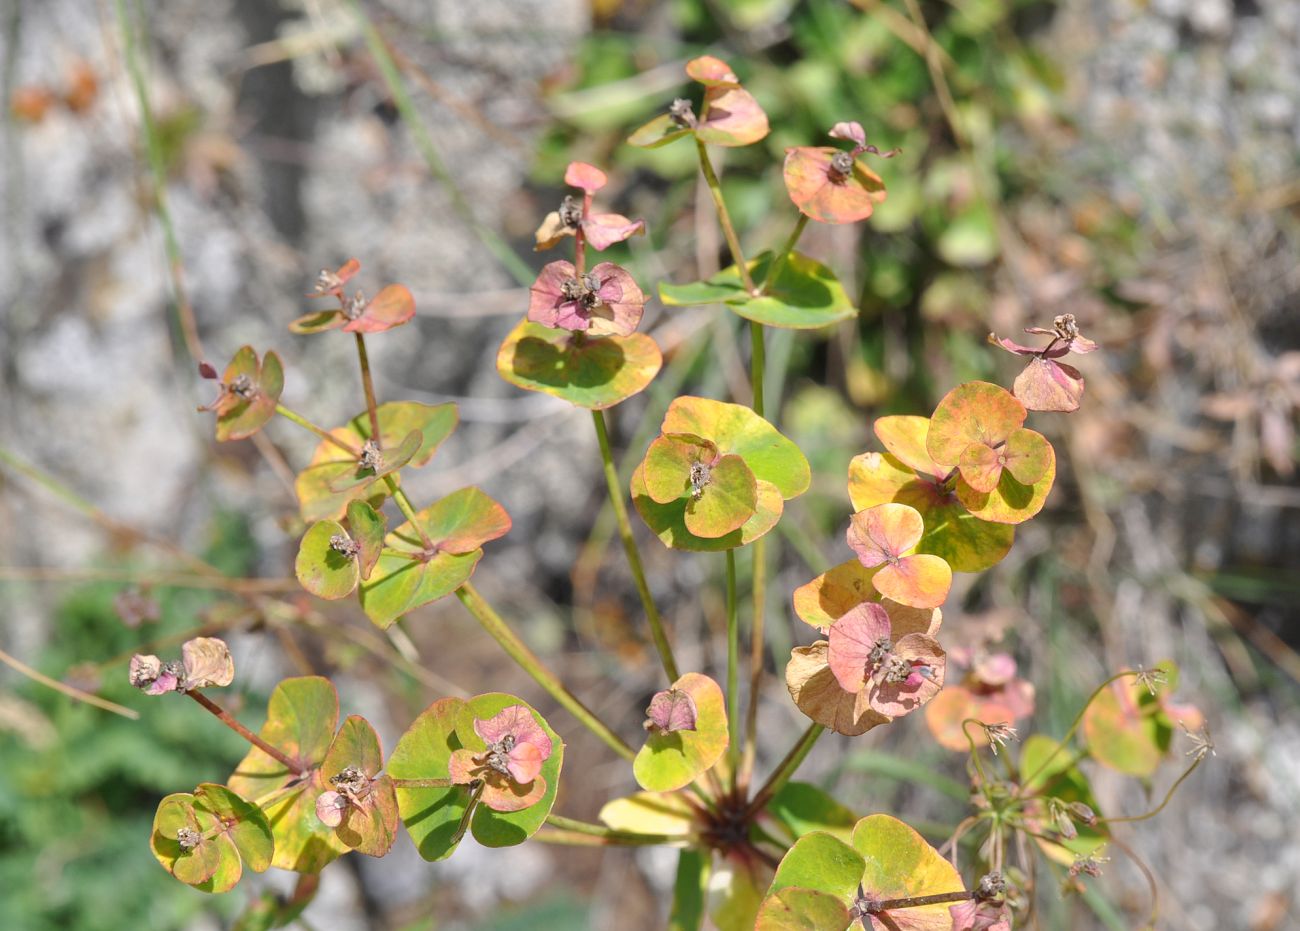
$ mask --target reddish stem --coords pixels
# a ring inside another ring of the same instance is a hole
[[[220,706],[196,690],[188,690],[184,692],[250,743],[285,766],[288,770],[297,775],[301,775],[307,769],[302,764],[296,761],[249,730]]]

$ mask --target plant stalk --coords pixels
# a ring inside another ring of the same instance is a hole
[[[728,754],[730,764],[732,787],[736,787],[739,771],[741,730],[738,685],[739,634],[736,589],[735,549],[727,549],[726,554],[726,596],[727,665],[726,686],[729,739]]]
[[[282,764],[292,773],[300,776],[307,768],[264,740],[244,726],[227,711],[197,690],[187,690],[185,693],[251,744]]]
[[[670,683],[676,681],[680,675],[668,638],[647,582],[637,544],[634,537],[612,453],[605,419],[602,410],[593,410],[592,415],[600,447],[609,497],[616,519],[619,533],[633,578],[650,626],[651,635]]]
[[[789,238],[781,250],[773,259],[763,285],[762,294],[770,294],[803,233],[809,218],[804,213],[800,212],[795,226]]]
[[[456,592],[458,598],[489,635],[493,637],[509,656],[564,708],[619,755],[629,760],[635,758],[635,751],[566,688],[563,684],[510,628],[470,583],[466,582]]]
[[[754,796],[744,814],[747,819],[755,817],[795,773],[817,741],[826,730],[825,726],[815,723],[810,726],[778,765],[766,782]]]
[[[345,441],[320,427],[303,416],[289,409],[282,404],[276,404],[276,413],[344,451],[354,458],[360,455],[359,451]]]
[[[377,403],[369,361],[363,334],[359,332],[354,334],[371,431],[370,438],[376,446],[383,447],[377,410]]]
[[[649,834],[611,829],[604,826],[561,816],[554,814],[548,814],[544,823],[558,830],[602,839],[606,843],[621,845],[652,845],[670,843],[680,838],[659,834]]]
[[[696,139],[696,143],[700,166],[715,204],[719,221],[733,259],[739,271],[742,282],[750,294],[756,293],[755,286],[743,254],[737,233],[724,200],[719,181],[704,143]]]

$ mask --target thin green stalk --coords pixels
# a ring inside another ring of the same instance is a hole
[[[184,281],[181,251],[166,199],[167,167],[162,145],[153,116],[137,43],[136,31],[128,14],[125,0],[115,0],[116,15],[123,38],[124,55],[140,109],[146,151],[152,176],[152,199],[163,233],[169,271],[172,283],[176,325],[188,353],[195,362],[202,361],[204,354],[193,310],[188,298]],[[143,22],[142,11],[137,10],[139,17]]]
[[[1027,789],[1032,785],[1036,778],[1044,772],[1048,766],[1066,746],[1080,727],[1087,709],[1106,688],[1118,680],[1139,675],[1137,671],[1128,670],[1116,674],[1103,682],[1094,690],[1077,714],[1066,734],[1051,753],[1039,764],[1035,771],[1022,779],[1017,796],[1022,797]]]
[[[727,669],[726,682],[729,740],[728,752],[733,788],[737,783],[740,758],[740,733],[738,677],[739,636],[736,591],[735,549],[727,549],[726,554],[726,619],[727,641]]]
[[[385,475],[384,481],[400,511],[420,537],[427,551],[434,551],[436,547],[419,520],[418,515],[405,491],[399,487],[393,475]]]
[[[368,416],[371,428],[371,439],[375,445],[379,446],[382,442],[377,409],[377,403],[372,376],[363,334],[359,332],[354,334],[366,403]]]
[[[527,286],[533,282],[534,274],[527,264],[515,253],[499,233],[479,220],[472,206],[461,191],[444,163],[426,123],[410,97],[399,69],[384,39],[366,15],[359,0],[351,0],[351,5],[372,55],[406,127],[432,174],[446,192],[456,213],[471,227],[477,237],[519,284]]]
[[[615,733],[565,687],[562,683],[515,633],[470,583],[466,581],[456,592],[458,598],[489,635],[493,637],[509,656],[564,708],[619,755],[630,761],[636,753]]]
[[[704,143],[696,139],[696,143],[700,166],[715,204],[718,218],[734,262],[738,269],[744,286],[751,294],[755,293],[755,286],[743,254],[737,233],[724,200],[719,181]]]
[[[647,583],[638,547],[635,540],[624,501],[622,487],[614,462],[605,419],[602,411],[593,409],[592,414],[602,456],[604,472],[611,504],[614,510],[619,532],[634,581],[649,623],[652,637],[669,681],[674,683],[679,677],[678,668],[660,616]]]
[[[747,786],[751,775],[756,756],[758,706],[765,654],[766,542],[764,538],[759,538],[750,545],[753,559],[752,578],[753,603],[751,629],[750,670],[750,689],[745,722],[745,740],[740,782],[741,786]]]
[[[602,839],[608,843],[622,845],[653,845],[671,843],[682,838],[659,834],[649,834],[611,829],[601,825],[552,814],[546,815],[545,824],[560,830]]]
[[[360,451],[345,441],[320,427],[303,416],[282,405],[277,403],[276,413],[344,451],[355,457],[360,456]]]
[[[765,353],[764,330],[763,325],[750,320],[751,346],[751,363],[752,409],[761,417],[765,417],[764,391]]]
[[[800,211],[795,227],[787,241],[775,257],[764,282],[762,293],[769,294],[783,270],[803,233],[809,218]]]
[[[813,723],[778,765],[766,782],[754,796],[746,810],[745,817],[750,818],[756,816],[795,773],[822,734],[826,731],[825,726]]]

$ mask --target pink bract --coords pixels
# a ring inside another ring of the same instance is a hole
[[[869,707],[877,713],[890,717],[897,717],[916,709],[931,699],[942,688],[946,660],[944,652],[932,637],[917,633],[908,634],[893,643],[891,622],[883,607],[874,603],[865,603],[855,608],[835,622],[829,630],[828,664],[839,685],[849,693],[858,694],[866,690]]]
[[[502,741],[508,736],[513,738],[516,746],[528,745],[536,749],[540,757],[539,762],[545,761],[551,755],[552,749],[551,739],[535,720],[531,711],[523,705],[514,705],[506,708],[489,719],[474,721],[474,730],[486,743],[493,744]]]
[[[819,222],[838,224],[856,222],[870,217],[876,204],[884,200],[886,195],[882,179],[855,158],[848,175],[840,175],[833,170],[832,161],[842,150],[832,147],[796,147],[787,150],[783,173],[789,196],[802,213]]]
[[[596,336],[609,335],[630,336],[636,329],[642,315],[645,297],[629,273],[612,263],[599,263],[580,280],[573,263],[561,260],[546,265],[530,289],[529,321],[543,326],[589,333]]]
[[[1009,912],[1004,903],[984,902],[973,899],[950,906],[949,911],[953,921],[952,931],[1011,931],[1012,926]]]
[[[329,827],[338,827],[342,822],[344,814],[349,806],[349,800],[339,792],[328,790],[318,796],[315,807],[317,818]]]
[[[601,169],[589,164],[577,161],[569,163],[564,178],[566,184],[580,189],[589,195],[604,187],[608,180],[606,175]]]

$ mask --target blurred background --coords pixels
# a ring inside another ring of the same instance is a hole
[[[1001,644],[1039,690],[1032,729],[1060,736],[1092,687],[1119,668],[1172,657],[1183,670],[1178,696],[1206,711],[1218,749],[1158,818],[1124,834],[1159,877],[1162,928],[1296,929],[1300,862],[1300,484],[1295,475],[1300,366],[1300,4],[1292,0],[364,0],[3,0],[0,66],[4,111],[0,248],[0,649],[42,671],[143,709],[139,722],[105,715],[0,666],[0,926],[7,930],[254,927],[261,895],[290,888],[286,876],[249,877],[230,895],[208,898],[172,880],[151,858],[146,836],[159,797],[224,775],[242,753],[239,739],[180,704],[141,701],[126,685],[126,660],[137,647],[202,629],[230,639],[240,675],[227,700],[253,724],[278,678],[316,670],[336,678],[346,709],[367,715],[388,747],[435,696],[502,689],[534,701],[571,743],[558,812],[593,820],[602,801],[633,790],[630,773],[505,660],[452,599],[419,611],[389,639],[352,607],[333,608],[296,591],[289,570],[302,527],[290,482],[315,440],[281,421],[253,441],[215,445],[190,349],[221,365],[245,342],[285,358],[286,404],[332,426],[363,407],[348,341],[288,334],[318,270],[358,256],[367,291],[398,280],[416,293],[417,321],[370,344],[381,400],[459,401],[462,426],[408,486],[419,501],[474,482],[506,504],[515,528],[483,561],[475,581],[598,711],[631,738],[659,678],[621,555],[586,412],[508,387],[494,372],[495,349],[526,308],[533,229],[562,196],[563,166],[578,158],[610,170],[601,204],[647,221],[650,234],[612,251],[645,288],[707,276],[728,259],[689,145],[633,150],[624,137],[682,91],[684,61],[705,51],[727,59],[770,114],[773,132],[758,145],[716,153],[726,193],[750,254],[784,241],[794,216],[779,175],[785,146],[821,144],[834,121],[861,120],[871,142],[903,153],[878,165],[890,195],[866,225],[809,228],[801,248],[831,265],[861,305],[859,322],[826,332],[768,335],[769,408],[814,462],[813,490],[789,506],[774,543],[762,773],[806,727],[780,680],[789,648],[814,638],[788,607],[791,590],[848,555],[846,469],[881,413],[925,413],[958,380],[1011,381],[1019,366],[984,341],[1071,312],[1104,350],[1078,362],[1089,385],[1081,412],[1035,419],[1059,450],[1063,468],[1048,506],[994,571],[959,578],[946,612],[945,644]],[[675,860],[671,852],[464,845],[449,862],[425,865],[404,840],[382,862],[351,855],[329,870],[302,926],[320,929],[654,928],[664,922]],[[801,772],[859,812],[890,811],[940,841],[963,815],[963,756],[937,747],[918,714],[858,739],[824,738]],[[720,308],[665,309],[652,299],[645,324],[667,353],[663,374],[612,418],[626,477],[677,392],[747,400],[747,338]],[[684,667],[718,671],[725,658],[720,558],[669,552],[645,533],[642,551]],[[1148,905],[1143,876],[1117,855],[1088,903],[1042,894],[1044,928],[1134,928]],[[1100,770],[1091,774],[1106,812],[1143,811],[1181,769],[1181,745],[1149,790]],[[190,553],[234,577],[270,579],[252,600],[197,588]]]

